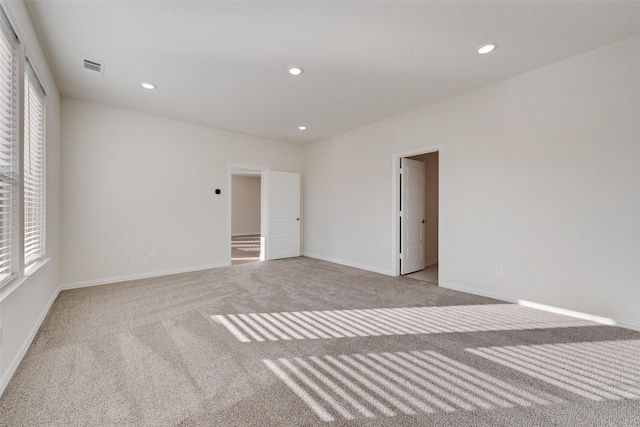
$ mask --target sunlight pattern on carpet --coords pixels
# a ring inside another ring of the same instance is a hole
[[[258,252],[261,250],[261,246],[259,241],[255,242],[232,242],[231,247],[232,245],[232,248],[247,252]]]
[[[411,415],[420,412],[427,413],[484,410],[562,403],[561,399],[549,394],[529,387],[525,390],[433,351],[360,354],[269,360],[263,360],[264,364],[300,398],[322,420],[330,422],[340,418],[350,420],[360,417],[371,418],[380,416]]]
[[[489,305],[468,305],[425,307],[313,311],[213,315],[212,318],[224,327],[242,342],[278,341],[280,340],[383,336],[394,335],[492,331],[588,326],[597,325],[593,322],[512,304],[491,304]]]
[[[640,340],[621,340],[616,341],[572,343],[480,348],[466,350],[487,359],[591,400],[640,399]]]

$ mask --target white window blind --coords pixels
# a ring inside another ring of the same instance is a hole
[[[18,41],[4,12],[0,9],[0,287],[9,281],[16,271],[18,251],[16,251],[18,238],[18,180],[19,160],[18,156],[19,138],[18,134],[19,128],[19,104]]]
[[[45,118],[44,105],[44,91],[31,65],[27,63],[25,75],[24,144],[23,178],[24,182],[24,262],[26,267],[44,256],[44,138],[44,122]]]

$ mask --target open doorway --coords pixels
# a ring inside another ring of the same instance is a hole
[[[432,147],[427,149],[406,153],[401,153],[394,155],[394,163],[396,170],[396,178],[394,199],[396,218],[394,238],[394,260],[396,274],[403,275],[435,284],[439,283],[439,200],[440,188],[439,147]]]
[[[228,183],[230,189],[229,193],[228,214],[229,219],[228,236],[230,244],[230,264],[242,264],[301,256],[301,218],[300,214],[301,190],[301,173],[270,170],[266,168],[236,165],[232,164],[229,168]]]
[[[408,157],[408,159],[424,163],[423,190],[422,196],[424,201],[423,209],[424,213],[423,217],[424,221],[422,229],[424,262],[424,268],[418,270],[414,272],[405,274],[409,277],[433,283],[438,283],[438,186],[439,152],[429,153]]]
[[[260,171],[250,170],[232,170],[231,179],[231,264],[233,265],[257,262],[264,258],[261,252],[263,248],[261,241],[262,232],[261,227],[261,207],[262,203],[261,196],[262,179]]]

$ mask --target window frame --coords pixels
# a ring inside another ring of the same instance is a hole
[[[23,209],[22,219],[23,223],[21,236],[23,245],[22,252],[24,266],[22,270],[27,269],[45,257],[46,239],[46,149],[46,93],[29,56],[26,57],[23,73],[24,81],[22,91],[24,98],[24,110],[23,115],[24,123],[22,127],[23,135],[23,141],[21,149],[21,186],[22,194],[20,198],[20,205]],[[36,208],[39,225],[38,235],[39,252],[27,260],[27,233],[26,228],[28,224],[27,217],[27,190],[26,167],[27,154],[32,155],[34,148],[39,151],[41,165],[35,178],[40,180],[38,204]],[[31,132],[32,114],[31,107],[31,93],[32,85],[40,103],[40,110],[39,125],[41,134],[39,140],[33,141]],[[40,146],[31,147],[36,144]]]
[[[21,116],[21,83],[20,79],[21,59],[21,45],[8,17],[4,10],[0,10],[0,29],[3,45],[6,42],[10,57],[9,70],[7,74],[8,81],[0,81],[1,86],[7,85],[8,109],[3,109],[3,113],[10,111],[6,129],[8,136],[2,143],[3,147],[1,150],[8,160],[8,167],[0,172],[0,180],[9,192],[7,209],[4,213],[7,217],[2,219],[9,223],[0,234],[0,240],[9,242],[8,247],[0,247],[3,256],[8,255],[8,262],[7,273],[0,278],[0,289],[20,275],[19,261],[20,247],[19,237],[20,215],[19,211],[20,201],[19,195],[21,183],[20,172]]]
[[[46,244],[46,225],[47,221],[46,210],[46,146],[47,88],[27,47],[23,44],[20,28],[15,26],[16,20],[11,5],[4,1],[0,0],[0,22],[3,40],[10,34],[12,44],[12,64],[17,70],[12,71],[12,78],[10,82],[0,82],[0,91],[3,85],[10,90],[11,96],[17,98],[16,104],[12,104],[12,122],[9,131],[12,139],[10,144],[5,144],[6,139],[1,142],[11,149],[7,151],[16,155],[11,161],[17,165],[0,172],[0,182],[11,184],[10,228],[9,237],[10,266],[9,273],[0,278],[0,303],[4,302],[32,275],[48,262]],[[40,212],[40,226],[39,235],[40,246],[38,256],[25,263],[25,163],[26,126],[29,122],[25,117],[30,113],[26,109],[28,104],[27,99],[28,79],[31,79],[30,86],[37,84],[41,109],[40,133],[41,139],[40,190],[39,204]],[[3,234],[0,229],[0,245],[2,241]],[[17,111],[17,118],[13,117]]]

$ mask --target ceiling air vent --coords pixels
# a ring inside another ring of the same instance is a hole
[[[87,71],[99,74],[103,74],[103,65],[99,63],[92,61],[86,60],[85,58],[84,63],[84,69]]]

